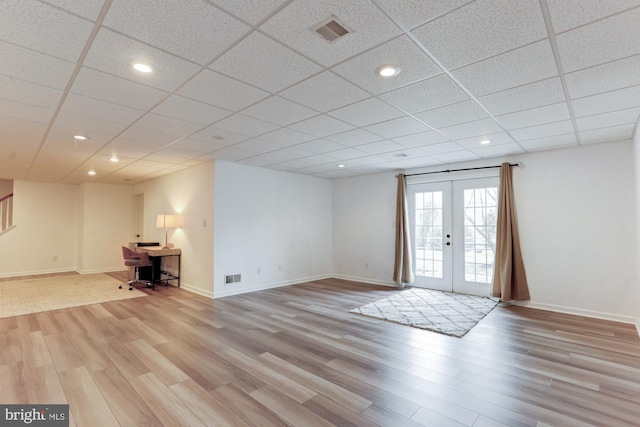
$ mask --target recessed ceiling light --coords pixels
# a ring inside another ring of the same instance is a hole
[[[119,162],[119,158],[116,156],[114,155],[109,158],[109,160],[110,162],[115,163]]]
[[[88,175],[93,176],[97,175],[96,174],[95,170],[91,169],[93,170],[89,170],[88,173]]]
[[[75,135],[73,136],[74,140],[81,141],[87,140],[89,138],[83,135]]]
[[[343,164],[338,164],[337,167],[339,168],[343,168],[346,166]]]
[[[485,139],[486,140],[482,140],[481,139],[480,144],[485,145],[490,144],[491,142],[491,140]]]
[[[149,73],[153,70],[152,69],[149,65],[142,63],[135,63],[133,66],[134,69],[140,72],[145,73]]]
[[[376,71],[377,74],[382,77],[386,78],[393,77],[397,75],[398,75],[401,70],[399,67],[392,65],[386,65],[379,67]]]

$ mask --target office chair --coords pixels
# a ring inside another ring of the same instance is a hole
[[[153,282],[139,279],[140,275],[139,268],[144,267],[151,267],[152,264],[147,253],[140,253],[132,250],[124,246],[122,246],[123,257],[125,266],[129,267],[129,281],[126,283],[131,291],[136,283],[141,282],[153,288]],[[131,278],[131,267],[133,267],[133,278]],[[122,284],[118,287],[122,289]]]

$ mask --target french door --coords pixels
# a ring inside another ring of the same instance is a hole
[[[496,223],[497,219],[498,177],[414,184],[407,186],[415,280],[414,286],[485,296],[490,294],[495,254]]]

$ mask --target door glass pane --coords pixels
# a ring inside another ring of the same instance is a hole
[[[415,228],[414,233],[415,239],[416,257],[416,275],[421,276],[437,278],[443,278],[443,234],[442,191],[435,191],[433,192],[421,192],[415,194]]]
[[[464,194],[464,272],[465,280],[470,282],[491,283],[493,275],[497,216],[497,187],[486,187],[488,188],[465,189]]]

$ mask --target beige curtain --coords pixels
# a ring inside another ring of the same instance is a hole
[[[406,284],[412,284],[415,278],[413,271],[408,214],[408,208],[406,188],[406,176],[401,174],[397,176],[396,224],[395,249],[395,257],[393,279],[401,288]]]
[[[512,178],[512,171],[509,163],[502,163],[500,173],[500,189],[498,203],[497,229],[495,262],[493,282],[493,297],[499,297],[502,301],[519,300],[529,300],[530,296],[520,246],[513,195]]]

